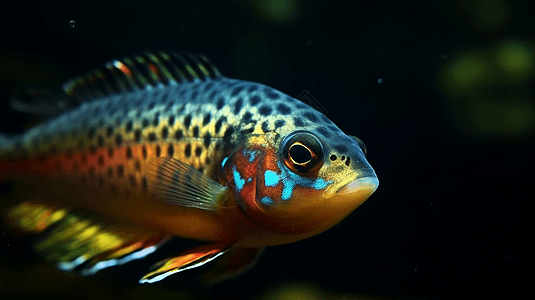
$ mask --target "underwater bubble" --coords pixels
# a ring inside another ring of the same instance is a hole
[[[381,78],[379,78],[378,81],[378,83],[383,83],[383,79]]]
[[[70,20],[69,23],[69,27],[73,28],[74,26],[75,28],[75,21],[74,20]]]

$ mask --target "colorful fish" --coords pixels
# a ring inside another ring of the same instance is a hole
[[[316,235],[336,225],[367,199],[379,186],[376,175],[366,159],[364,146],[359,139],[345,134],[324,115],[300,101],[262,84],[226,78],[203,56],[158,52],[112,61],[103,68],[71,81],[63,86],[67,96],[50,103],[46,113],[56,109],[56,116],[35,126],[20,136],[0,136],[0,181],[12,183],[13,188],[2,196],[5,222],[16,232],[24,234],[40,234],[34,250],[64,271],[76,270],[85,275],[92,274],[104,268],[144,257],[173,237],[206,241],[202,245],[182,252],[157,264],[140,282],[155,282],[171,274],[202,265],[220,256],[212,265],[208,279],[216,280],[234,275],[253,265],[264,246],[290,243]],[[45,105],[14,101],[13,108],[36,113]]]

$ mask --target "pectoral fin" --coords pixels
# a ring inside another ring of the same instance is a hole
[[[187,207],[192,207],[205,210],[217,211],[223,201],[228,195],[229,191],[228,188],[220,184],[197,170],[193,167],[185,163],[171,157],[159,157],[150,159],[147,172],[149,184],[154,188],[155,192],[162,200],[172,204]]]
[[[159,281],[172,274],[189,269],[198,267],[220,256],[231,249],[232,249],[232,245],[223,243],[216,243],[212,244],[208,244],[199,246],[185,251],[174,257],[166,259],[157,263],[153,267],[155,270],[145,275],[140,281],[140,283],[151,283]]]

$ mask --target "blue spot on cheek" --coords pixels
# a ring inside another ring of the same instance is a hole
[[[279,175],[275,172],[270,170],[266,170],[264,175],[264,179],[265,185],[271,187],[277,185],[279,182]]]
[[[266,196],[264,197],[260,200],[262,204],[268,205],[272,205],[274,202],[270,197]]]
[[[333,181],[327,181],[321,178],[318,178],[315,180],[308,178],[302,177],[286,168],[278,161],[278,165],[281,170],[281,175],[275,174],[278,179],[282,178],[283,185],[283,189],[281,197],[282,200],[289,200],[292,196],[295,185],[297,185],[308,188],[313,188],[319,190],[326,188]],[[265,176],[269,176],[268,175],[266,170]],[[266,180],[266,186],[268,181]]]
[[[233,170],[234,181],[236,188],[238,192],[242,189],[245,183],[245,180],[241,178],[241,176],[237,170],[236,171],[236,167],[234,167]]]
[[[313,186],[316,190],[318,190],[326,188],[331,181],[328,182],[321,178],[318,178],[318,179],[314,181]]]
[[[251,162],[255,159],[257,152],[257,151],[248,150],[244,150],[243,153],[244,157],[245,156],[249,155],[249,162]]]
[[[224,158],[221,163],[221,165],[223,168],[228,158],[228,156]]]
[[[288,200],[291,198],[293,191],[293,190],[295,183],[294,181],[289,180],[284,182],[284,186],[281,197],[282,200]]]

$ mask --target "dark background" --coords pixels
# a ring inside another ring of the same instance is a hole
[[[3,233],[0,242],[0,290],[2,299],[33,298],[48,299],[139,299],[169,297],[173,299],[424,299],[476,299],[519,296],[531,282],[533,270],[527,267],[527,248],[533,238],[528,203],[532,201],[535,112],[533,89],[535,20],[530,2],[486,1],[363,1],[341,2],[313,1],[175,1],[124,1],[14,2],[2,8],[0,42],[1,132],[16,132],[22,129],[20,119],[6,113],[8,91],[23,84],[59,90],[64,81],[113,59],[147,50],[168,49],[206,54],[226,76],[260,82],[295,97],[307,89],[327,109],[328,115],[345,133],[359,136],[368,146],[368,157],[380,180],[380,187],[370,199],[339,225],[316,237],[292,244],[268,248],[256,267],[242,276],[207,289],[194,280],[199,271],[174,275],[153,285],[137,285],[137,281],[153,261],[177,252],[173,243],[145,261],[107,270],[87,278],[61,272],[32,255],[28,240],[12,240]]]

